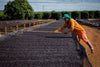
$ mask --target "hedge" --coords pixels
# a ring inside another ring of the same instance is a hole
[[[61,12],[57,12],[53,11],[51,13],[51,19],[53,19],[60,20],[58,19],[62,18],[62,16]]]
[[[88,19],[89,17],[89,15],[88,11],[81,11],[81,19]]]
[[[9,17],[8,16],[3,13],[5,12],[0,12],[0,20],[7,20],[11,18]]]
[[[62,13],[62,16],[64,16],[64,14],[69,14],[67,15],[71,16],[71,12],[65,11],[60,12]]]
[[[80,12],[76,11],[71,13],[71,17],[75,19],[79,19],[80,17]]]
[[[43,12],[42,20],[43,19],[50,19],[51,17],[51,12]]]
[[[43,15],[43,13],[41,12],[37,12],[35,13],[34,14],[34,19],[42,19]]]
[[[69,11],[70,12],[66,11],[50,11],[52,12],[48,11],[50,12],[33,12],[35,13],[31,15],[34,16],[34,19],[57,19],[57,20],[61,19],[64,15],[65,14],[69,14],[72,18],[77,19],[82,19],[95,18],[100,18],[100,11],[71,11],[73,12]],[[2,12],[0,12],[0,20],[5,20],[10,19],[12,18],[6,15]],[[32,17],[28,18],[31,19],[31,18]]]
[[[89,11],[89,18],[94,18],[94,11]]]
[[[95,11],[94,14],[94,18],[100,18],[100,11]]]

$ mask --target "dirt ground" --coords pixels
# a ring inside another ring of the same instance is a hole
[[[85,30],[86,30],[87,34],[88,37],[91,43],[93,44],[94,48],[94,54],[91,54],[91,52],[88,46],[82,41],[81,40],[81,44],[85,47],[86,47],[88,56],[91,63],[92,63],[93,67],[100,67],[100,30],[97,29],[97,28],[86,26],[87,25],[82,25]]]

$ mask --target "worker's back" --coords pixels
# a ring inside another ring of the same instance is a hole
[[[68,27],[66,28],[71,28],[71,24],[74,26],[72,26],[74,29],[72,32],[77,35],[81,34],[84,30],[85,31],[80,24],[77,23],[74,19],[70,19],[70,22],[68,23],[64,23],[64,26]]]

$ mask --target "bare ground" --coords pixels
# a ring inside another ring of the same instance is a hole
[[[81,42],[82,45],[87,48],[87,52],[89,59],[93,66],[94,67],[100,67],[100,30],[98,30],[98,29],[94,27],[90,27],[85,25],[82,25],[85,30],[86,30],[87,34],[88,37],[90,41],[94,47],[94,52],[95,50],[94,54],[91,54],[91,52],[88,46],[82,41]]]

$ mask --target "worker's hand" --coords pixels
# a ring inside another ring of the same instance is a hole
[[[57,30],[53,32],[58,33],[62,33]]]
[[[94,53],[94,48],[91,48],[91,53]]]

